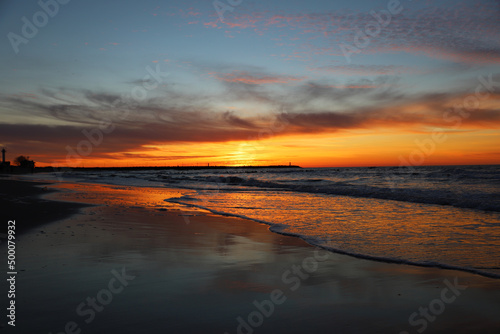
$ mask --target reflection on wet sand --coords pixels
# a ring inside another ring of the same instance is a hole
[[[61,199],[82,201],[103,205],[86,208],[81,215],[43,226],[41,230],[27,235],[20,241],[18,253],[24,272],[19,278],[19,319],[31,319],[20,323],[30,332],[60,332],[68,320],[76,321],[84,332],[100,333],[111,332],[131,333],[144,332],[213,333],[237,333],[239,317],[248,322],[248,316],[257,310],[255,305],[269,299],[272,291],[282,291],[283,304],[275,304],[272,315],[264,317],[261,325],[252,328],[256,333],[353,332],[387,333],[413,329],[408,323],[409,315],[438,296],[444,280],[457,278],[469,287],[455,304],[450,304],[428,332],[462,332],[466,329],[481,332],[500,328],[498,319],[500,288],[499,281],[459,272],[373,262],[316,250],[300,239],[271,233],[266,225],[240,219],[215,216],[199,211],[181,211],[171,206],[168,211],[162,211],[166,190],[66,184],[60,187],[72,190],[50,196]],[[88,324],[74,311],[79,303],[106,287],[112,269],[126,268],[127,272],[136,277],[122,294],[116,295],[111,303]]]

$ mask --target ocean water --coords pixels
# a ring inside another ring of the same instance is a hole
[[[327,168],[166,170],[78,172],[64,173],[63,179],[127,186],[171,188],[180,189],[179,196],[165,196],[165,206],[178,206],[207,210],[215,214],[241,217],[269,224],[272,232],[297,236],[311,244],[349,255],[381,261],[440,267],[468,271],[491,277],[500,278],[500,166],[429,166],[425,167]]]

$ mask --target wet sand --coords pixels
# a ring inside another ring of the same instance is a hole
[[[62,219],[71,215],[78,213],[80,208],[88,206],[78,203],[56,202],[47,200],[40,197],[54,191],[53,189],[47,187],[48,183],[22,181],[16,180],[6,177],[0,177],[0,207],[2,210],[2,218],[7,219],[16,219],[16,230],[17,234],[23,233],[46,223]],[[6,233],[4,228],[1,233]]]
[[[62,191],[46,195],[42,201],[61,200],[99,205],[81,209],[81,213],[42,225],[19,236],[17,241],[16,328],[11,328],[2,317],[3,331],[17,333],[58,333],[62,332],[101,333],[403,333],[498,333],[500,329],[500,281],[463,272],[374,262],[318,250],[299,239],[275,234],[268,230],[268,226],[247,220],[212,215],[202,211],[188,211],[162,200],[175,194],[176,190],[80,184],[59,184],[54,186]],[[6,260],[6,247],[1,243],[2,258]],[[1,291],[7,291],[6,282],[1,282]],[[15,220],[22,212],[11,212]],[[61,206],[74,204],[51,202]]]

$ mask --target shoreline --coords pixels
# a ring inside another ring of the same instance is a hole
[[[126,334],[141,331],[153,332],[169,330],[181,333],[237,333],[239,327],[243,332],[266,333],[288,332],[301,334],[305,331],[355,333],[417,332],[420,327],[409,323],[409,317],[416,312],[415,320],[426,321],[418,313],[421,306],[435,304],[448,284],[467,287],[450,303],[445,303],[446,311],[435,315],[436,320],[426,322],[427,333],[463,333],[470,332],[493,333],[500,329],[499,313],[500,281],[462,272],[376,262],[320,250],[295,237],[274,233],[264,224],[232,217],[222,217],[198,210],[185,210],[163,201],[167,189],[141,189],[130,187],[90,184],[60,183],[49,187],[72,190],[49,193],[44,199],[87,203],[78,214],[44,225],[44,234],[29,230],[19,242],[18,257],[23,275],[18,275],[19,303],[19,329],[60,332],[68,321],[75,321],[83,331],[99,333],[115,328]],[[77,306],[106,287],[112,271],[122,269],[135,279],[88,323],[74,311]]]
[[[52,182],[40,182],[0,178],[0,205],[3,209],[2,215],[8,219],[13,219],[17,220],[16,233],[19,235],[49,223],[67,218],[71,216],[79,213],[79,210],[87,206],[86,204],[74,202],[75,203],[51,201],[42,197],[55,191],[50,186]]]
[[[456,266],[443,263],[423,263],[355,253],[320,245],[307,241],[305,236],[272,228],[277,226],[270,222],[230,213],[222,212],[194,204],[186,203],[178,203],[175,201],[169,201],[182,210],[189,210],[189,208],[208,212],[216,217],[229,217],[264,225],[266,226],[269,232],[297,239],[311,247],[316,247],[336,254],[343,255],[358,259],[398,265],[404,265],[445,270],[458,271],[493,279],[500,279],[500,275],[495,273],[485,271],[473,268]],[[78,214],[80,208],[84,208],[90,205],[101,205],[99,201],[90,201],[91,204],[82,202],[78,199],[74,200],[71,194],[72,188],[68,194],[69,197],[65,197],[58,187],[64,184],[77,184],[72,181],[66,181],[59,183],[51,181],[12,180],[12,182],[22,182],[24,186],[29,187],[32,182],[31,194],[27,196],[35,196],[41,198],[53,196],[54,200],[47,199],[52,203],[53,207],[57,207],[57,203],[68,203],[68,211],[55,219],[64,219],[74,214]],[[131,186],[125,186],[102,183],[83,183],[98,188],[102,191],[108,187],[129,189]],[[183,188],[167,188],[151,186],[139,187],[145,189],[165,190],[169,189],[176,193],[187,190]],[[164,196],[162,193],[155,201],[157,207],[162,207],[164,203]],[[148,206],[150,198],[148,198],[140,204]],[[47,218],[40,226],[51,221]],[[43,189],[38,187],[45,185]]]
[[[348,256],[353,258],[391,264],[413,266],[427,268],[434,268],[444,270],[458,271],[493,279],[500,279],[500,274],[490,272],[474,268],[451,265],[444,263],[424,263],[355,253],[316,244],[312,241],[308,241],[306,237],[302,235],[278,230],[277,226],[270,222],[230,213],[222,212],[194,204],[186,203],[178,203],[174,200],[167,203],[173,203],[183,210],[189,210],[189,208],[209,212],[216,217],[230,217],[260,224],[267,226],[268,232],[298,239],[304,242],[311,247],[316,247],[336,254]],[[35,181],[27,179],[23,180],[11,180],[11,182],[20,182],[27,190],[32,182],[31,194],[27,196],[35,196],[39,198],[49,197],[53,195],[54,199],[52,204],[53,208],[57,207],[57,202],[68,204],[67,212],[62,214],[54,219],[64,219],[74,214],[78,214],[78,210],[89,205],[100,205],[100,201],[90,202],[93,204],[84,203],[77,199],[66,198],[61,197],[59,186],[63,184],[77,184],[73,181],[65,181],[61,183],[54,181]],[[101,191],[107,187],[118,188],[130,188],[130,186],[125,186],[102,183],[89,183],[85,182],[84,184],[91,185],[100,189]],[[167,188],[152,186],[139,187],[139,188],[162,190],[170,189],[176,193],[187,190],[182,188]],[[164,203],[164,195],[162,194],[155,201],[157,207],[162,207]],[[148,198],[140,204],[143,205],[148,205],[150,198]],[[50,218],[46,218],[40,225],[50,222]],[[44,189],[40,188],[44,184]]]
[[[267,225],[270,232],[302,240],[312,247],[316,247],[336,254],[348,256],[354,258],[383,263],[421,267],[428,268],[435,268],[443,270],[450,270],[464,272],[481,276],[494,279],[500,279],[500,274],[489,272],[474,268],[456,266],[443,263],[430,263],[414,262],[407,260],[403,260],[385,257],[375,256],[350,252],[322,245],[307,241],[307,237],[299,234],[273,229],[276,225],[269,222],[226,212],[222,212],[194,204],[185,203],[181,204],[178,204],[185,207],[198,208],[210,212],[216,216],[223,216],[236,218],[255,222],[261,224]],[[173,204],[178,202],[172,201]]]

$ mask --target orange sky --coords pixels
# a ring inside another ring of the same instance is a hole
[[[500,94],[490,94],[481,99],[476,98],[476,104],[468,106],[465,101],[478,95],[462,93],[441,95],[426,94],[412,100],[392,102],[376,107],[363,107],[346,112],[339,111],[317,112],[289,112],[284,108],[271,114],[255,115],[237,114],[233,112],[182,111],[174,113],[160,109],[148,114],[147,105],[141,113],[127,114],[125,119],[119,112],[108,113],[113,117],[107,122],[97,119],[90,124],[76,127],[62,122],[58,125],[38,124],[0,125],[0,131],[11,140],[1,143],[7,147],[9,161],[18,155],[28,155],[37,162],[37,166],[124,167],[133,166],[262,165],[286,165],[290,163],[304,167],[433,165],[500,164],[500,112]],[[82,122],[81,115],[66,115]]]
[[[108,158],[71,158],[69,166],[95,167],[159,166],[236,165],[269,165],[290,163],[304,167],[338,167],[361,166],[439,165],[496,164],[500,164],[500,153],[497,145],[500,141],[500,132],[495,130],[466,131],[462,132],[450,131],[437,138],[431,133],[418,133],[400,131],[395,133],[386,129],[377,131],[354,130],[341,134],[328,134],[279,136],[251,141],[233,141],[218,143],[178,143],[174,145],[146,145],[143,150],[132,151],[125,154],[118,152],[110,153]],[[31,156],[37,162],[37,166],[66,165],[66,159],[43,162],[44,156]],[[183,158],[175,158],[176,153],[183,154]],[[134,160],[133,156],[140,157]]]

